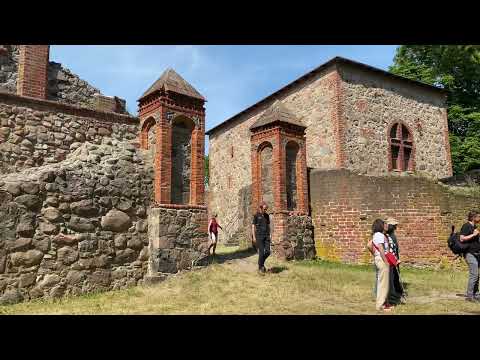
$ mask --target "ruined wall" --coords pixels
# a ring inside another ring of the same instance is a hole
[[[138,119],[118,114],[94,111],[48,101],[26,98],[11,94],[0,93],[0,174],[18,171],[22,169],[60,161],[65,159],[66,155],[86,141],[99,144],[105,139],[128,140],[137,138],[138,130]]]
[[[261,106],[257,109],[216,131],[209,139],[210,175],[210,183],[209,187],[210,195],[210,211],[218,214],[220,223],[227,225],[228,229],[220,237],[221,242],[223,236],[232,237],[249,237],[244,232],[245,228],[249,228],[251,220],[251,188],[251,168],[250,127],[275,100],[270,103]],[[307,126],[306,132],[307,146],[307,166],[317,168],[334,168],[336,163],[336,154],[335,131],[332,120],[336,111],[333,99],[335,91],[335,76],[334,69],[330,68],[315,76],[291,91],[277,98]]]
[[[204,265],[208,258],[207,254],[208,244],[207,224],[208,222],[206,209],[192,208],[177,209],[173,208],[152,208],[149,213],[148,220],[148,227],[150,243],[150,251],[151,257],[149,274],[164,273],[175,273],[180,270],[189,269],[196,265]]]
[[[414,137],[415,165],[415,172],[421,175],[430,176],[434,178],[443,178],[451,175],[451,171],[446,114],[445,96],[433,90],[426,89],[380,75],[370,71],[366,72],[350,66],[343,65],[338,69],[342,79],[341,87],[342,119],[345,124],[345,134],[344,150],[346,158],[345,167],[360,174],[377,175],[385,175],[388,171],[388,129],[395,122],[402,122],[407,125]]]
[[[153,170],[151,162],[145,162],[141,153],[127,141],[120,141],[104,138],[101,144],[84,143],[61,162],[2,176],[0,180],[0,303],[9,303],[41,297],[57,297],[70,294],[80,294],[94,291],[115,289],[138,284],[144,276],[149,265],[147,210],[153,198]],[[59,232],[69,234],[73,237],[66,240],[56,237]]]
[[[62,64],[50,61],[48,68],[48,76],[47,99],[67,104],[75,105],[93,109],[97,108],[98,104],[98,100],[95,94],[102,94],[100,90],[94,87],[62,65]],[[16,88],[18,72],[19,45],[5,45],[7,52],[5,55],[0,54],[0,90],[4,90],[10,93],[16,93]],[[127,113],[124,101],[120,99],[122,108],[118,112],[123,113]]]
[[[371,227],[374,219],[392,216],[399,221],[397,236],[399,242],[401,259],[404,263],[415,265],[437,266],[451,263],[454,257],[446,245],[453,224],[458,230],[466,220],[466,214],[473,208],[478,207],[478,197],[464,195],[451,191],[447,187],[436,182],[422,177],[398,177],[392,176],[376,177],[357,175],[346,170],[333,170],[327,171],[317,170],[310,173],[312,215],[314,223],[314,233],[317,255],[321,258],[351,263],[369,263],[372,259],[365,246],[371,235]]]

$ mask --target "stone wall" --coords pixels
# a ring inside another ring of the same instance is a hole
[[[16,45],[5,45],[6,50],[7,48],[7,53],[3,54],[0,54],[0,89],[4,90],[11,93],[16,93],[17,89],[18,65],[19,51],[19,47]]]
[[[288,260],[297,260],[312,259],[316,256],[314,239],[313,236],[313,230],[312,217],[303,215],[303,216],[285,213],[272,216],[275,218],[272,224],[275,228],[274,232],[281,234],[278,240],[274,238],[272,240],[272,251],[280,258]]]
[[[193,266],[205,264],[207,257],[208,242],[207,225],[207,209],[193,208],[186,207],[182,209],[168,208],[152,208],[149,213],[148,220],[151,259],[149,274],[166,273],[175,273],[180,270],[191,269]]]
[[[94,87],[62,65],[62,64],[50,61],[48,68],[48,76],[47,99],[64,103],[95,109],[98,101],[94,94],[101,94],[100,90]],[[0,88],[11,93],[16,93],[16,88],[18,72],[19,45],[5,45],[8,52],[4,55],[0,55]],[[123,108],[118,112],[123,113],[127,113],[124,102],[122,104]]]
[[[446,98],[436,91],[422,88],[377,74],[360,70],[351,66],[343,65],[338,69],[342,79],[341,88],[342,116],[345,126],[344,152],[346,157],[345,167],[359,174],[374,175],[386,175],[388,171],[388,160],[389,156],[388,133],[389,127],[396,122],[403,122],[412,133],[414,139],[415,165],[415,172],[421,175],[439,178],[451,176],[451,166],[449,156],[448,129],[446,118]]]
[[[150,161],[144,162],[142,154],[130,142],[104,139],[101,144],[83,143],[61,162],[2,176],[0,183],[0,302],[9,303],[41,297],[56,297],[121,288],[138,284],[147,272],[149,260],[147,210],[153,198],[153,168]],[[66,238],[57,237],[60,232],[70,237]]]
[[[0,174],[17,171],[30,167],[35,167],[50,163],[54,163],[65,159],[66,155],[83,143],[88,141],[99,145],[103,139],[129,140],[138,138],[138,119],[123,115],[111,113],[100,112],[43,100],[31,99],[5,93],[0,93]]]
[[[447,239],[454,224],[458,230],[465,221],[467,213],[478,206],[479,197],[459,193],[440,183],[421,177],[397,177],[393,176],[377,177],[358,175],[346,170],[332,170],[328,171],[316,170],[310,174],[312,215],[315,229],[314,233],[317,255],[321,258],[351,263],[369,263],[372,259],[366,248],[366,244],[371,237],[371,227],[374,219],[392,216],[400,222],[397,233],[399,242],[401,259],[404,263],[419,266],[435,266],[451,264],[454,258],[447,246]]]
[[[272,99],[269,103],[261,105],[210,135],[209,144],[210,170],[210,210],[218,214],[220,222],[226,224],[228,229],[225,233],[227,238],[242,236],[246,236],[244,226],[248,227],[251,220],[251,211],[248,206],[250,200],[244,194],[251,192],[251,161],[250,132],[249,128],[275,100],[279,100],[307,126],[306,132],[307,150],[307,166],[315,168],[334,168],[336,164],[336,153],[335,131],[332,120],[336,109],[333,99],[335,94],[335,68],[331,67],[318,74],[284,94],[277,99]]]

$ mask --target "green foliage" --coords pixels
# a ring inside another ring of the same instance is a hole
[[[444,88],[448,91],[448,114],[452,160],[455,174],[461,174],[471,169],[480,168],[480,61],[480,46],[476,45],[402,45],[397,50],[393,64],[389,70],[393,73],[419,81]]]
[[[205,157],[205,163],[204,161],[205,167],[205,171],[204,169],[205,177],[205,185],[208,186],[209,182],[209,157],[207,154]]]

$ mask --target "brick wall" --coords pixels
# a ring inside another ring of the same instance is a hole
[[[49,45],[22,45],[20,49],[18,68],[17,94],[30,97],[45,99],[47,94],[47,75],[49,60]]]
[[[314,236],[318,257],[350,263],[367,263],[371,261],[371,256],[365,248],[366,243],[371,237],[371,225],[376,218],[395,217],[400,223],[397,233],[400,246],[400,255],[404,263],[418,265],[438,265],[452,262],[454,257],[446,245],[452,223],[459,229],[465,221],[466,215],[472,208],[478,207],[479,198],[459,194],[436,182],[424,178],[398,177],[373,177],[357,175],[345,170],[333,170],[327,171],[315,170],[310,173],[310,184],[312,215],[315,229]]]

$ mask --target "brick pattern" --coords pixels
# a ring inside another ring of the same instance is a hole
[[[191,149],[190,198],[189,205],[197,206],[205,204],[204,159],[205,117],[204,101],[179,95],[168,91],[161,91],[141,99],[139,106],[139,116],[142,124],[139,139],[140,144],[144,149],[148,149],[148,132],[155,122],[156,132],[154,168],[155,173],[154,188],[156,205],[158,206],[172,203],[171,197],[172,179],[172,137],[172,122],[179,116],[185,116],[196,124],[192,134]]]
[[[413,265],[434,266],[452,262],[454,257],[447,246],[447,239],[451,230],[451,225],[455,225],[458,231],[466,219],[466,213],[476,207],[480,199],[474,197],[455,194],[433,181],[423,178],[380,178],[356,175],[346,170],[316,171],[311,173],[310,181],[311,187],[312,213],[315,229],[315,239],[317,254],[322,258],[351,263],[370,263],[371,256],[366,249],[366,244],[371,237],[371,225],[376,218],[395,217],[399,222],[397,236],[399,241],[401,259],[404,263]]]
[[[49,45],[21,45],[19,58],[18,69],[17,94],[24,96],[43,99],[46,99],[47,95],[48,72],[49,54]]]
[[[283,258],[285,257],[285,249],[292,247],[287,239],[287,224],[289,216],[296,215],[308,215],[308,207],[307,171],[306,160],[306,144],[305,140],[304,129],[291,126],[284,124],[267,126],[255,129],[252,133],[251,137],[252,185],[252,212],[255,212],[262,198],[261,173],[261,159],[260,154],[264,146],[270,145],[273,149],[273,191],[274,203],[269,205],[271,210],[272,220],[272,248],[274,253]],[[287,211],[286,180],[286,145],[291,141],[298,143],[299,151],[297,157],[296,179],[297,195],[297,208],[293,211]]]

